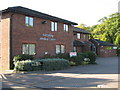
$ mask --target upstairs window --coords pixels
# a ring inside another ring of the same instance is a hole
[[[33,17],[26,16],[25,18],[25,22],[26,26],[31,27],[33,27]]]
[[[68,32],[68,30],[69,28],[67,24],[64,24],[64,31]]]
[[[77,39],[80,39],[81,37],[80,33],[77,33]]]
[[[58,30],[57,23],[58,22],[51,22],[51,31],[57,31]]]
[[[22,47],[22,54],[35,55],[35,44],[23,44]]]

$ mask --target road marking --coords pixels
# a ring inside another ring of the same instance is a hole
[[[105,85],[97,85],[98,88],[101,88]]]
[[[7,79],[4,74],[1,74],[1,76],[3,79]]]

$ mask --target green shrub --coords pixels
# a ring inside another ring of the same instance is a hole
[[[41,60],[38,59],[37,61],[41,62],[42,66],[42,70],[50,71],[51,70],[59,70],[64,69],[69,67],[69,61],[64,59],[55,58],[51,59],[47,58],[49,59],[39,59]]]
[[[76,54],[79,56],[83,56],[85,58],[89,57],[88,56],[88,54],[86,53],[80,53]]]
[[[80,65],[87,65],[89,63],[84,61],[80,63],[82,64]]]
[[[77,53],[77,56],[70,57],[69,54],[69,53],[58,54],[53,56],[52,56],[48,54],[43,57],[47,59],[50,58],[60,58],[65,59],[69,61],[71,66],[75,65],[79,65],[90,64],[95,64],[96,59],[96,55],[92,52],[87,52],[85,53]],[[85,58],[89,58],[91,60],[89,62],[87,61],[88,62],[84,61]]]
[[[90,59],[89,63],[91,64],[95,64],[96,62],[96,54],[92,52],[87,52],[85,53],[89,56],[88,57],[86,57]]]
[[[56,56],[57,58],[61,58],[69,60],[70,58],[69,53],[65,53],[61,54],[57,54]]]
[[[54,55],[47,54],[43,56],[43,59],[52,58],[56,58],[56,56]]]
[[[17,61],[13,64],[15,65],[14,70],[19,71],[32,71],[41,70],[41,63],[36,61],[27,60],[23,61],[25,60],[21,61]]]
[[[35,58],[31,55],[24,54],[20,55],[14,56],[13,62],[14,60],[16,63],[16,61],[29,60],[33,60]]]
[[[70,66],[75,66],[77,64],[75,62],[71,61],[70,62]]]
[[[79,55],[80,56],[74,56],[70,58],[70,61],[72,61],[76,64],[74,65],[81,65],[84,60],[84,57]]]
[[[29,71],[44,70],[48,71],[53,70],[59,70],[67,68],[70,66],[69,63],[69,61],[64,59],[54,58],[52,59],[41,59],[29,60],[15,61],[14,64],[15,65],[14,69],[17,71]]]

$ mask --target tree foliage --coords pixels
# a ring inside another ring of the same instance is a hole
[[[77,27],[80,28],[81,28],[85,30],[89,31],[91,27],[84,24],[81,24]]]
[[[87,27],[83,24],[79,26],[81,27],[80,28],[86,29],[87,30],[91,32],[93,38],[102,40],[108,42],[115,44],[119,46],[120,46],[120,13],[114,13],[108,16],[109,17],[104,17],[97,22],[101,23],[97,25],[93,25],[92,27],[87,26]],[[81,28],[82,25],[86,27],[83,28],[82,26]]]
[[[94,37],[95,38],[105,41],[118,45],[120,45],[119,38],[120,40],[120,34],[119,36],[120,32],[119,29],[120,31],[120,14],[119,13],[116,13],[112,14],[107,17],[105,17],[99,20],[100,24],[96,26],[98,27],[94,28],[94,31],[93,29],[92,33]]]

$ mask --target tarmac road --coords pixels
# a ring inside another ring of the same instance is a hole
[[[9,74],[5,74],[2,81],[2,88],[118,88],[118,57],[111,57],[107,58],[97,58],[97,64],[93,65],[87,65],[71,67],[71,68],[64,70],[57,71],[43,72],[31,72],[25,73]]]

